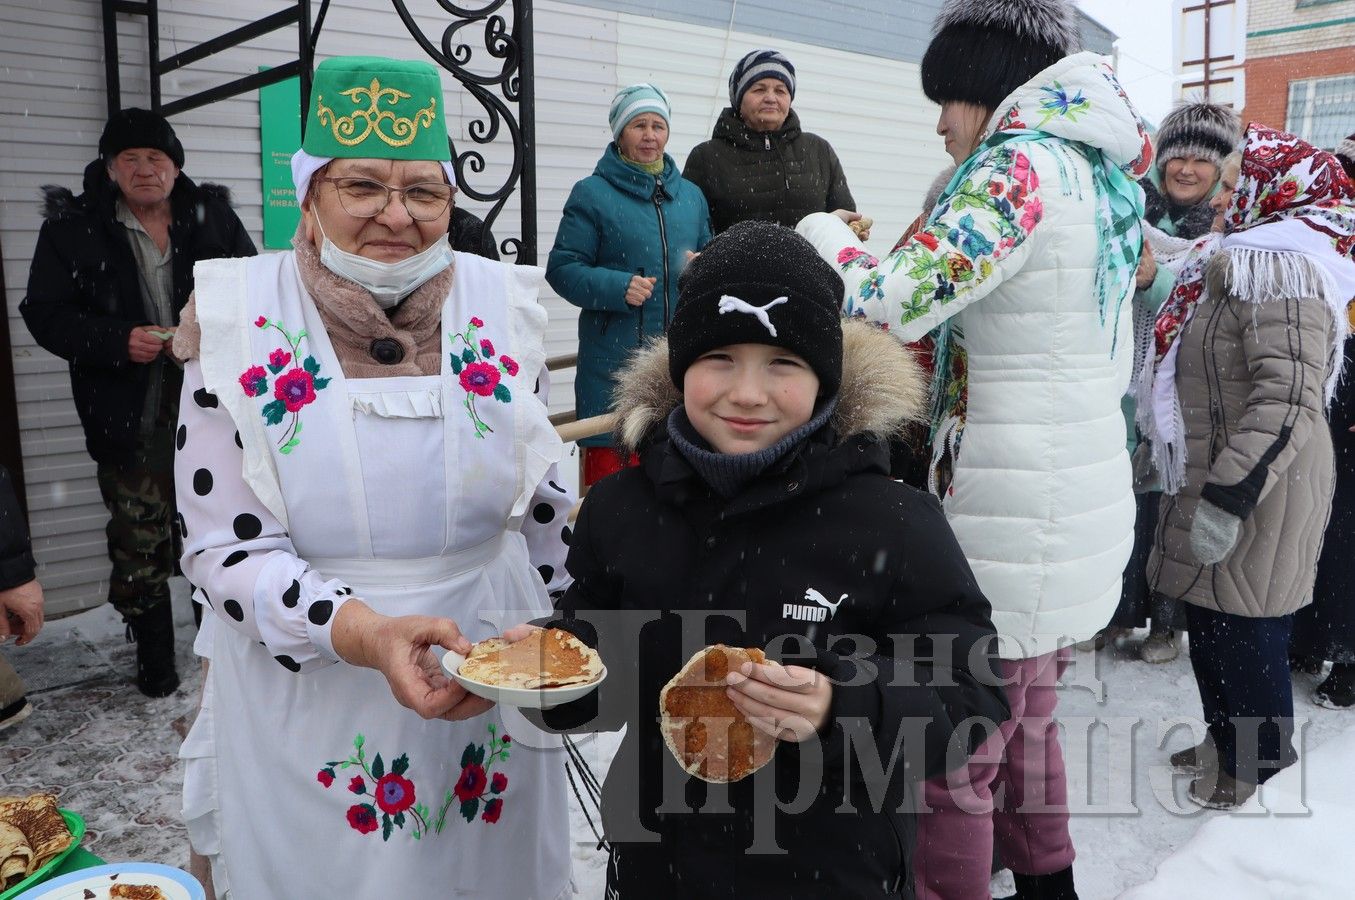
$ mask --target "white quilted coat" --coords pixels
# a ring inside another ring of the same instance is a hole
[[[798,228],[829,261],[839,265],[847,285],[844,310],[888,325],[901,340],[914,341],[950,317],[968,357],[968,403],[951,489],[942,501],[952,526],[993,609],[1004,659],[1029,658],[1091,636],[1108,622],[1120,597],[1122,572],[1130,554],[1135,510],[1121,401],[1130,380],[1133,351],[1129,302],[1108,298],[1104,323],[1095,290],[1098,248],[1095,198],[1090,164],[1080,152],[1061,152],[1044,144],[1010,145],[1026,157],[993,158],[971,173],[974,202],[955,204],[943,196],[938,220],[873,267],[853,255],[865,249],[841,221],[828,213],[806,217]],[[1141,122],[1098,56],[1086,52],[1061,60],[1016,91],[993,116],[988,132],[1023,124],[1101,149],[1109,161],[1136,177],[1146,171],[1151,153]],[[961,277],[948,279],[955,295],[929,296],[939,277],[926,264],[941,257],[957,262]],[[997,195],[991,208],[979,208],[986,190]],[[999,208],[1003,198],[1021,209]]]

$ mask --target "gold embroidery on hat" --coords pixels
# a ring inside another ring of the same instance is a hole
[[[419,127],[432,125],[435,120],[436,98],[430,96],[430,106],[417,111],[413,117],[398,117],[390,109],[380,110],[377,105],[384,97],[391,106],[412,95],[391,87],[382,88],[375,77],[369,87],[357,87],[339,92],[357,105],[364,94],[371,102],[370,108],[356,110],[348,116],[337,117],[331,109],[324,105],[322,95],[317,98],[317,117],[321,125],[331,125],[335,139],[345,146],[356,146],[373,133],[391,147],[406,147],[415,139]],[[366,128],[354,137],[357,127],[356,122],[360,117],[366,124]],[[383,120],[389,120],[392,135],[388,135],[380,128]]]

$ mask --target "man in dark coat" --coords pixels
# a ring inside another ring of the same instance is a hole
[[[43,591],[35,576],[35,569],[28,529],[8,470],[0,465],[0,644],[10,635],[17,636],[17,645],[21,646],[32,641],[43,625]],[[28,716],[32,708],[25,695],[26,689],[18,674],[4,658],[0,656],[0,730],[18,723]]]
[[[471,253],[496,261],[500,260],[500,255],[494,235],[482,219],[459,206],[454,206],[449,222],[449,242],[453,250]]]
[[[559,604],[563,626],[596,646],[610,674],[597,693],[543,714],[546,725],[561,730],[628,730],[602,790],[602,819],[612,846],[607,896],[884,897],[911,896],[912,785],[961,764],[1009,712],[990,663],[996,646],[987,603],[936,499],[890,479],[888,437],[925,407],[926,381],[906,350],[885,331],[840,317],[841,280],[805,241],[783,227],[744,222],[714,239],[684,273],[670,336],[654,340],[620,375],[620,436],[642,463],[596,483],[581,508],[567,563],[574,582]],[[765,650],[778,664],[728,676],[735,705],[778,742],[770,764],[741,781],[710,787],[671,757],[656,715],[662,689],[697,649],[716,643]],[[701,412],[709,394],[688,374],[700,369],[739,384]],[[818,378],[796,417],[784,402],[789,383],[809,370]],[[785,715],[803,701],[811,712]],[[766,363],[740,364],[744,352]]]
[[[45,212],[20,312],[38,344],[69,363],[74,400],[111,518],[107,530],[112,571],[108,596],[138,642],[137,685],[148,696],[164,696],[177,688],[167,579],[176,571],[172,463],[182,369],[169,353],[171,335],[193,288],[193,264],[204,259],[255,255],[255,247],[232,208],[225,187],[195,183],[181,172],[184,150],[168,121],[154,112],[127,108],[109,119],[99,142],[99,158],[87,166],[81,196],[57,186],[45,186]],[[203,395],[197,402],[215,404],[215,398]]]
[[[770,221],[793,229],[806,214],[856,208],[840,163],[830,143],[817,135],[802,131],[797,115],[791,107],[795,91],[795,68],[785,56],[774,50],[755,50],[744,56],[732,71],[729,83],[730,106],[723,110],[714,127],[712,138],[694,147],[681,174],[700,188],[709,206],[712,229],[717,234],[744,220]]]

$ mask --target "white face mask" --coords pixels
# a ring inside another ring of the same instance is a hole
[[[454,259],[453,252],[445,235],[427,248],[406,259],[391,263],[380,262],[342,250],[330,241],[316,215],[316,222],[322,233],[321,263],[329,270],[367,289],[382,309],[390,309],[423,284],[451,264]]]

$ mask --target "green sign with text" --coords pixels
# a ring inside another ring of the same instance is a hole
[[[259,89],[262,162],[263,226],[264,249],[289,249],[300,218],[290,167],[291,156],[301,146],[301,128],[299,90],[299,80],[295,77]]]

